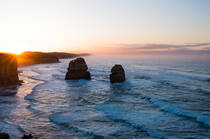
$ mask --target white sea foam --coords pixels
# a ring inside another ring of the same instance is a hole
[[[195,111],[193,111],[187,110],[187,106],[181,105],[183,106],[179,105],[179,106],[177,105],[162,101],[158,99],[153,98],[149,99],[156,105],[160,107],[160,109],[179,115],[190,117],[195,119],[200,122],[204,123],[206,125],[210,126],[210,113],[206,113],[206,114],[201,112]]]
[[[133,111],[124,109],[118,106],[109,104],[100,104],[102,105],[98,105],[96,109],[103,113],[107,116],[115,120],[122,120],[127,122],[128,123],[129,123],[135,127],[140,128],[143,130],[144,130],[153,137],[162,138],[166,138],[167,136],[162,133],[158,132],[154,129],[150,128],[152,127],[155,127],[155,124],[162,121],[157,121],[155,117],[159,117],[161,119],[166,121],[167,117],[160,117],[161,115],[161,113],[155,112],[148,110],[150,111],[142,111],[144,110],[137,112]]]
[[[92,58],[86,58],[92,76],[92,80],[88,81],[84,80],[72,81],[68,81],[64,80],[69,61],[64,59],[64,63],[35,65],[21,68],[22,72],[20,77],[24,80],[24,84],[17,90],[18,95],[10,97],[0,97],[0,132],[4,131],[10,133],[14,131],[14,138],[19,136],[27,131],[40,137],[57,138],[54,136],[68,133],[79,138],[88,137],[89,134],[99,135],[104,137],[108,137],[113,135],[117,138],[135,137],[139,134],[140,128],[145,131],[151,136],[155,138],[208,138],[210,134],[209,99],[209,83],[204,81],[208,79],[207,72],[196,74],[192,68],[185,70],[182,66],[177,66],[174,70],[169,64],[164,67],[157,64],[151,64],[139,62],[141,60],[132,61],[114,60],[100,61],[100,59]],[[126,73],[126,80],[124,83],[110,84],[109,79],[110,70],[114,63],[119,63],[124,66]],[[147,134],[142,137],[148,137],[148,135]],[[190,70],[192,73],[185,72]],[[74,132],[74,128],[78,129]]]

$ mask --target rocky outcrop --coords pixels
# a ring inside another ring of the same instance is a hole
[[[10,139],[10,135],[7,133],[0,133],[0,139]],[[24,134],[21,139],[34,139],[33,135],[31,134],[28,135]]]
[[[9,134],[5,133],[0,133],[0,139],[10,139],[10,138]]]
[[[27,135],[23,134],[25,135],[20,139],[34,139],[34,138],[32,134]]]
[[[89,80],[91,79],[90,72],[86,71],[88,70],[88,67],[84,59],[85,58],[80,58],[82,57],[78,58],[77,58],[71,61],[70,60],[68,71],[66,74],[66,75],[65,79],[68,80],[75,79],[73,80],[78,79],[85,79]]]
[[[113,66],[111,70],[110,78],[110,82],[113,83],[121,82],[125,81],[125,72],[122,66],[117,64]]]
[[[15,55],[3,53],[0,53],[0,86],[4,86],[15,85],[19,84],[20,82],[18,75],[17,64],[17,60]]]

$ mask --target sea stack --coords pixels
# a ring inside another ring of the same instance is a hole
[[[15,55],[3,53],[0,53],[0,85],[1,87],[12,85],[16,85],[20,83],[20,81],[18,76],[17,63],[17,59]]]
[[[125,81],[125,72],[122,66],[118,64],[117,64],[113,66],[111,70],[110,78],[110,82],[113,83],[119,83]]]
[[[9,134],[5,133],[0,133],[0,139],[10,139],[10,138]]]
[[[28,135],[24,134],[24,136],[20,139],[34,139],[33,135],[31,134]]]
[[[88,70],[88,67],[84,59],[85,58],[80,58],[82,57],[78,58],[77,58],[71,61],[70,61],[67,73],[66,74],[65,80],[72,80],[83,79],[90,80],[91,78],[90,72],[86,71]]]

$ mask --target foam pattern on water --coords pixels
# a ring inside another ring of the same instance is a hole
[[[9,132],[13,138],[18,138],[23,134],[27,134],[32,133],[35,137],[42,138],[94,138],[193,138],[208,139],[210,135],[210,94],[209,71],[210,67],[209,63],[192,61],[187,62],[157,61],[139,59],[111,58],[90,56],[85,58],[92,76],[92,80],[64,80],[68,65],[70,60],[61,60],[61,63],[51,64],[46,64],[24,67],[19,69],[24,72],[20,74],[20,78],[24,81],[23,85],[10,92],[18,92],[13,96],[0,96],[0,132]],[[116,63],[121,63],[125,69],[127,79],[124,83],[110,84],[109,80],[109,76],[111,68]]]

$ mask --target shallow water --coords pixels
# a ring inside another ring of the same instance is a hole
[[[24,134],[32,133],[35,137],[42,138],[91,138],[151,138],[195,138],[208,139],[210,135],[210,64],[206,61],[180,61],[154,60],[135,58],[114,58],[90,56],[85,58],[92,76],[92,81],[81,80],[75,81],[65,81],[64,79],[69,60],[64,60],[60,63],[52,64],[45,64],[25,67],[18,69],[24,71],[20,75],[20,79],[24,80],[24,84],[18,88],[16,96],[0,96],[0,132],[8,132],[14,139],[18,138]],[[110,70],[114,63],[122,64],[126,72],[126,82],[117,84],[109,84],[109,78]]]

